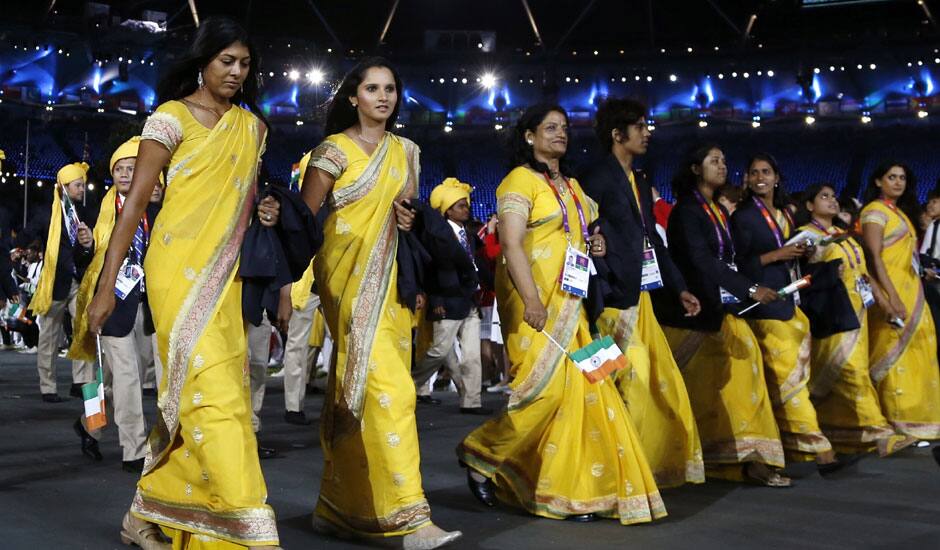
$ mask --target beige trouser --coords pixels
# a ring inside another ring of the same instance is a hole
[[[266,313],[264,311],[261,324],[256,327],[248,323],[248,345],[250,386],[252,410],[252,427],[256,433],[260,431],[261,425],[259,416],[263,403],[265,393],[267,369],[270,356],[270,345],[272,330],[272,326],[269,321]]]
[[[63,321],[67,309],[74,320],[76,308],[76,298],[79,287],[73,280],[67,300],[53,301],[48,311],[38,317],[39,333],[37,355],[37,367],[39,376],[40,390],[42,394],[57,394],[55,359],[58,353],[58,349],[63,337]],[[74,384],[82,384],[90,382],[94,379],[94,362],[72,361],[72,379]]]
[[[303,410],[303,405],[306,392],[306,383],[310,370],[308,359],[308,343],[313,323],[314,314],[320,303],[319,297],[315,294],[311,294],[303,308],[299,310],[294,310],[289,322],[287,340],[285,347],[283,363],[285,411],[299,412]]]
[[[122,448],[124,461],[136,460],[144,457],[146,453],[147,432],[143,413],[141,383],[145,362],[153,357],[152,346],[152,338],[144,334],[143,305],[138,308],[133,330],[127,335],[122,337],[104,336],[100,337],[103,360],[103,370],[106,393],[106,402],[108,418],[113,420],[118,429],[119,442]],[[100,439],[100,430],[90,435]]]
[[[162,382],[163,366],[160,358],[156,333],[151,335],[154,378],[158,389]],[[148,387],[145,384],[144,387]]]
[[[412,373],[418,395],[428,395],[430,391],[426,384],[432,375],[443,365],[447,367],[458,390],[461,408],[475,408],[481,406],[481,393],[482,371],[480,352],[480,320],[477,308],[473,308],[464,320],[442,320],[433,322],[433,343],[422,359],[418,361]],[[459,338],[462,359],[458,362],[448,357],[453,355],[455,342]]]

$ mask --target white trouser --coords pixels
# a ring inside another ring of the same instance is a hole
[[[37,355],[37,366],[39,378],[40,390],[42,394],[57,394],[55,359],[64,334],[63,323],[66,310],[74,320],[76,312],[76,299],[79,287],[73,279],[68,297],[64,300],[53,301],[48,311],[38,317],[39,333]],[[72,379],[74,384],[82,384],[90,382],[94,379],[94,362],[72,361]]]
[[[428,395],[429,389],[423,387],[432,375],[437,372],[442,365],[446,366],[458,390],[461,408],[475,408],[481,406],[481,393],[482,371],[480,352],[480,319],[477,309],[473,308],[465,319],[459,320],[444,319],[433,323],[433,343],[424,356],[417,363],[412,374],[419,395]],[[459,339],[461,354],[459,362],[448,356],[455,355],[454,348],[456,339]]]
[[[267,370],[270,356],[270,346],[272,327],[265,311],[261,323],[258,327],[248,324],[248,342],[250,386],[252,410],[252,426],[255,433],[261,430],[259,415],[264,400]]]
[[[294,310],[290,319],[285,347],[283,363],[285,411],[298,412],[303,411],[303,405],[306,393],[306,383],[310,370],[308,359],[309,340],[315,312],[320,304],[320,298],[315,294],[311,294],[303,308],[299,310]]]

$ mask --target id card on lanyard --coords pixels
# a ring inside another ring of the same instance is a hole
[[[655,290],[664,286],[655,250],[650,240],[645,222],[645,218],[639,194],[639,190],[634,172],[627,175],[631,185],[644,236],[643,247],[641,258],[641,274],[640,291],[647,291]]]
[[[835,240],[834,244],[842,250],[846,258],[850,268],[854,271],[862,266],[862,254],[850,237],[843,240]],[[861,298],[864,308],[868,308],[875,304],[873,292],[870,282],[866,279],[864,275],[858,274],[855,280],[855,289]],[[827,236],[835,235],[837,237],[844,235],[845,231],[840,231],[833,228],[829,230],[815,219],[811,219],[811,224],[822,232]]]
[[[594,273],[593,263],[587,254],[577,249],[571,242],[571,233],[567,206],[547,174],[543,174],[546,181],[555,196],[561,210],[563,225],[568,243],[565,256],[565,260],[559,280],[564,291],[582,298],[587,297],[590,275]],[[567,179],[564,180],[568,190],[571,195],[575,205],[580,225],[582,236],[586,246],[589,238],[587,230],[587,224],[580,201]]]
[[[119,299],[124,300],[134,289],[139,284],[143,287],[144,271],[142,265],[142,261],[141,254],[135,248],[133,241],[118,273],[115,283],[114,293]],[[150,232],[148,216],[145,213],[141,220],[143,225],[144,239],[143,247],[146,247],[149,242],[149,236]],[[116,197],[118,216],[123,211],[124,201],[120,196]]]
[[[723,262],[726,243],[723,228],[727,226],[727,222],[720,210],[717,217],[715,213],[709,206],[703,195],[696,189],[694,193],[700,205],[703,209],[713,225],[718,243],[718,259]],[[724,288],[719,286],[720,299],[722,304],[732,304],[741,303],[739,299]],[[736,272],[738,271],[735,261],[735,251],[733,242],[729,237],[727,242],[731,255],[731,261],[726,264],[730,269]],[[719,215],[721,219],[719,222]]]

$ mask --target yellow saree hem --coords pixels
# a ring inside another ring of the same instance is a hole
[[[278,544],[275,516],[273,510],[268,506],[220,511],[216,511],[200,505],[167,502],[144,496],[138,490],[132,503],[131,513],[140,519],[170,528],[211,537],[245,546],[265,546]]]
[[[426,500],[419,501],[397,509],[393,510],[385,516],[380,518],[368,517],[354,517],[340,510],[326,498],[320,497],[314,514],[343,531],[369,538],[382,538],[402,536],[412,533],[431,523],[429,505]]]

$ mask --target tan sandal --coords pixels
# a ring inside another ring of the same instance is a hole
[[[144,521],[132,516],[128,511],[122,521],[122,530],[120,535],[122,543],[128,546],[135,545],[139,547],[143,550],[171,550],[171,544],[166,541],[159,528],[155,524]]]
[[[775,488],[787,488],[792,487],[792,480],[784,476],[761,463],[751,462],[745,468],[745,475],[748,482],[759,485]]]

